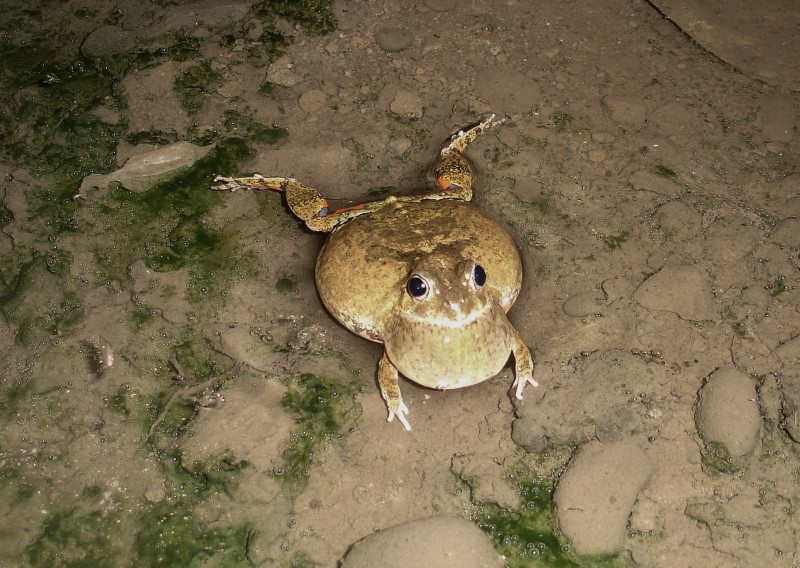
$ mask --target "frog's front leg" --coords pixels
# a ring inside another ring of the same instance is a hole
[[[292,178],[276,177],[264,177],[256,173],[253,177],[230,178],[219,176],[214,178],[213,190],[222,190],[235,191],[239,189],[270,189],[284,193],[289,207],[293,213],[305,223],[310,230],[323,232],[330,232],[338,225],[348,219],[368,212],[365,207],[360,205],[331,212],[327,200],[315,189]]]
[[[530,384],[535,387],[539,386],[538,382],[533,378],[533,361],[529,351],[523,340],[517,331],[512,328],[513,336],[512,352],[514,356],[515,364],[515,380],[511,388],[516,387],[515,398],[522,400],[522,392],[526,384]]]
[[[389,413],[387,421],[392,422],[395,415],[407,431],[412,430],[406,416],[409,412],[407,407],[403,402],[398,383],[399,378],[397,370],[389,360],[385,352],[378,363],[378,380],[380,391],[387,405]]]
[[[463,154],[469,144],[491,127],[501,124],[505,120],[496,120],[493,113],[489,118],[476,126],[465,131],[459,131],[441,151],[441,156],[435,168],[435,174],[437,182],[444,191],[437,194],[441,198],[455,198],[469,201],[472,197],[472,187],[473,173],[471,165]]]

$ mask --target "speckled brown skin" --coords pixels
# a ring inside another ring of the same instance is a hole
[[[538,385],[533,378],[533,362],[528,349],[505,315],[519,294],[522,278],[521,260],[509,232],[471,204],[473,169],[463,153],[469,143],[498,122],[493,116],[473,128],[457,133],[443,149],[435,172],[441,191],[411,196],[390,198],[330,212],[327,201],[315,190],[290,178],[217,178],[215,189],[268,188],[285,192],[290,209],[313,230],[331,232],[316,263],[316,281],[320,298],[331,314],[347,328],[365,338],[386,345],[378,366],[378,384],[389,411],[389,422],[396,416],[406,429],[410,429],[398,383],[399,373],[422,385],[438,389],[452,389],[479,383],[497,374],[513,354],[515,361],[517,399],[526,384]],[[413,295],[409,282],[413,278],[425,282],[425,294]]]

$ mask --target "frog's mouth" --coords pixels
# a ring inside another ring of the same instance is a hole
[[[455,389],[479,383],[499,373],[510,357],[513,343],[513,332],[502,308],[489,304],[480,310],[474,311],[461,319],[445,318],[422,318],[405,316],[394,321],[384,339],[387,356],[401,374],[407,378],[424,386],[437,389]]]
[[[444,328],[459,329],[472,324],[476,321],[482,318],[489,317],[496,309],[492,303],[488,303],[478,306],[474,304],[470,305],[468,311],[464,311],[463,306],[458,302],[452,301],[448,303],[451,313],[443,314],[436,316],[432,316],[428,313],[418,314],[413,312],[404,314],[404,319],[408,321],[411,325],[421,325],[435,328],[439,327]]]

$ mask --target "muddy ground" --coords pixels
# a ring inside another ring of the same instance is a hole
[[[511,566],[798,566],[800,472],[798,290],[799,251],[797,8],[792,2],[711,5],[688,2],[508,2],[429,0],[412,3],[374,2],[300,2],[20,3],[8,7],[2,26],[2,168],[0,334],[4,354],[0,382],[0,566],[336,566],[354,543],[376,531],[434,516],[460,517],[479,525]],[[293,175],[341,204],[432,187],[431,167],[448,135],[493,113],[507,119],[469,148],[476,170],[475,202],[512,232],[526,268],[522,292],[508,315],[536,357],[539,389],[527,388],[522,402],[511,396],[512,367],[476,387],[440,392],[401,382],[413,430],[389,422],[374,379],[381,348],[342,329],[320,306],[312,276],[323,236],[306,230],[274,192],[209,192],[214,174]],[[108,177],[134,155],[171,148],[181,140],[206,149],[194,166],[160,179]]]

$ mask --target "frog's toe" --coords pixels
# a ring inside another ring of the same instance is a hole
[[[517,376],[511,388],[516,387],[515,393],[515,397],[519,400],[523,399],[522,392],[526,384],[530,384],[534,387],[538,387],[539,383],[530,376],[521,377],[523,376]]]
[[[409,411],[403,400],[397,400],[397,404],[389,403],[389,413],[387,421],[391,423],[396,416],[401,424],[403,425],[407,432],[411,430],[410,425],[406,417]]]

